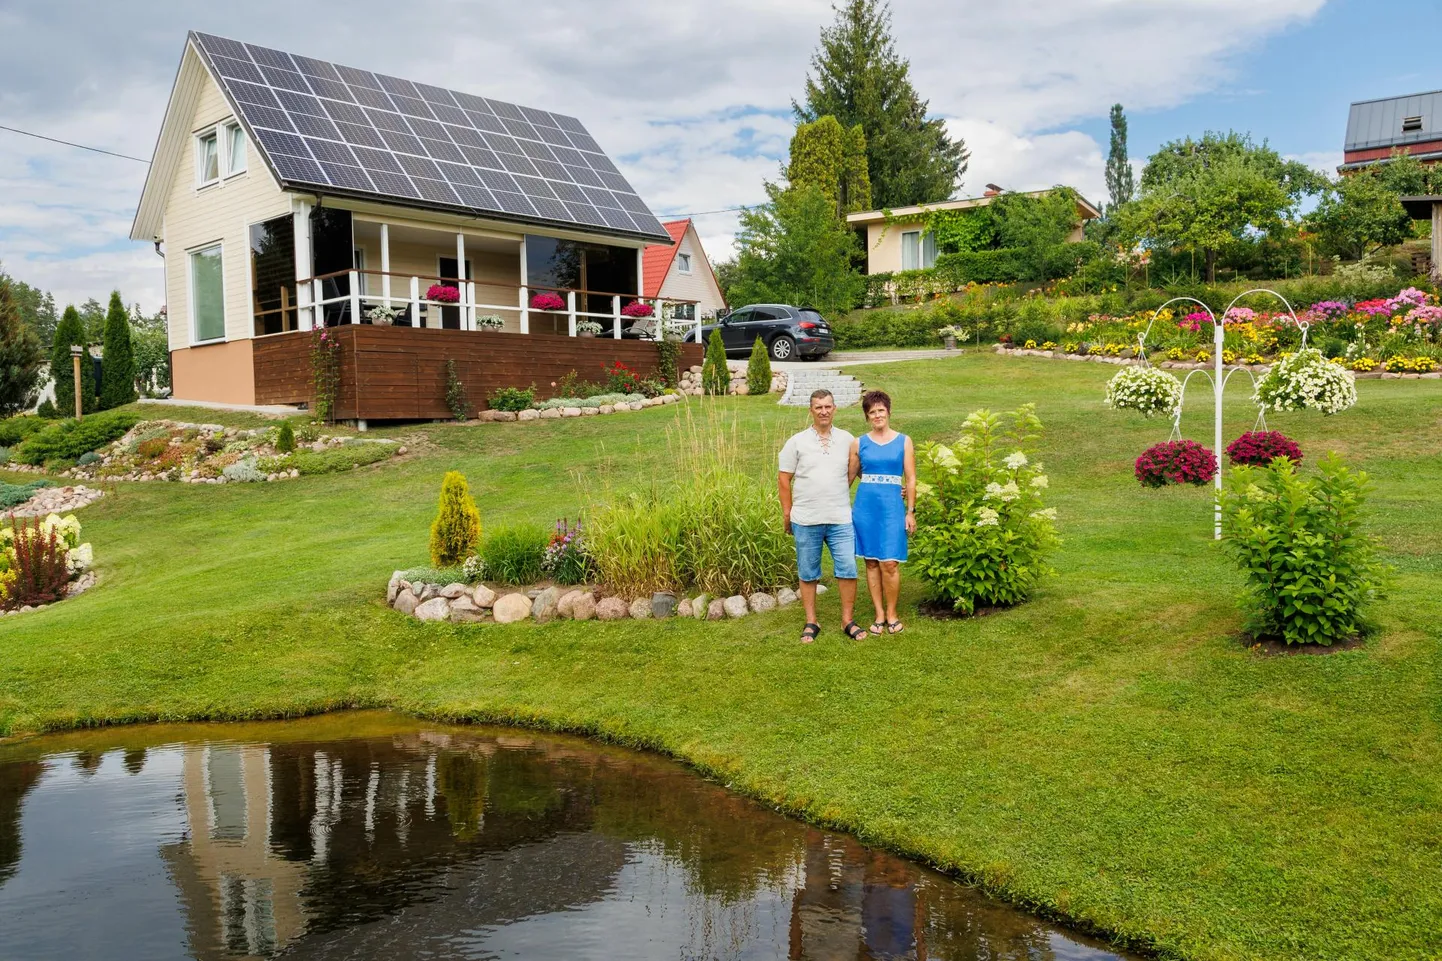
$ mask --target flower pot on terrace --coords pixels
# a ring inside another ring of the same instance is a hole
[[[597,335],[593,332],[589,331],[578,331],[576,336],[583,338],[593,338]]]
[[[955,350],[957,345],[955,336],[948,335],[944,339],[944,347],[948,350]]]

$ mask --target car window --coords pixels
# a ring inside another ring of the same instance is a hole
[[[732,312],[722,320],[726,323],[738,323],[747,321],[752,319],[753,310],[750,308],[743,308]]]
[[[825,324],[825,320],[819,311],[814,309],[801,309],[798,311],[801,320],[810,321]]]
[[[753,320],[769,320],[786,319],[788,314],[776,308],[766,307],[753,308]]]

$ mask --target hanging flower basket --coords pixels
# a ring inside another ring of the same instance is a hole
[[[1280,431],[1247,431],[1224,449],[1232,465],[1267,466],[1276,458],[1284,457],[1299,465],[1303,458],[1300,446]]]
[[[1174,375],[1155,368],[1140,366],[1130,366],[1122,368],[1107,384],[1106,404],[1115,409],[1128,409],[1138,411],[1148,418],[1157,414],[1174,415],[1181,402],[1182,384]]]
[[[441,284],[433,284],[427,290],[425,300],[446,304],[454,304],[459,302],[460,292],[457,287]]]
[[[650,305],[638,301],[634,301],[624,306],[621,311],[622,315],[631,318],[645,318],[653,316],[654,312],[654,308]]]
[[[545,292],[534,295],[530,302],[530,308],[535,310],[556,311],[566,309],[566,302],[556,293]]]
[[[1307,348],[1280,360],[1258,381],[1254,398],[1257,404],[1265,410],[1290,411],[1309,409],[1328,415],[1347,410],[1357,402],[1354,376],[1341,365],[1327,358],[1316,348]]]
[[[1193,441],[1182,440],[1164,442],[1147,449],[1135,462],[1135,476],[1144,487],[1157,488],[1173,484],[1184,484],[1203,485],[1212,480],[1218,471],[1218,460],[1211,450]]]

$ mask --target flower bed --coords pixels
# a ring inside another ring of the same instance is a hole
[[[94,560],[91,544],[81,541],[81,525],[73,514],[64,517],[51,513],[42,520],[11,517],[10,525],[0,530],[0,610],[7,614],[31,611],[82,592],[94,584],[95,578],[89,569]]]

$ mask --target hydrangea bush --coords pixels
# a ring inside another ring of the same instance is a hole
[[[1130,366],[1122,368],[1107,384],[1106,404],[1112,408],[1136,410],[1148,418],[1159,413],[1173,416],[1181,403],[1182,384],[1176,377],[1165,371],[1145,366]]]
[[[1041,423],[1031,403],[1003,416],[981,409],[967,416],[959,439],[951,446],[929,442],[918,449],[917,530],[910,543],[910,561],[934,600],[971,615],[978,605],[1012,605],[1027,600],[1039,579],[1050,572],[1046,559],[1059,543],[1055,531],[1056,511],[1042,504],[1049,478],[1029,453],[1040,435]]]
[[[1225,450],[1231,464],[1237,465],[1267,466],[1274,458],[1283,457],[1299,464],[1303,458],[1300,446],[1280,431],[1247,431],[1229,444]]]
[[[1287,411],[1310,409],[1329,415],[1346,410],[1355,404],[1357,399],[1354,376],[1341,365],[1328,359],[1317,348],[1308,348],[1284,358],[1272,367],[1258,382],[1254,399],[1264,410]]]
[[[1190,440],[1160,442],[1147,450],[1135,461],[1134,474],[1144,487],[1154,488],[1183,483],[1198,485],[1206,484],[1216,476],[1218,465],[1217,457],[1210,449]]]

